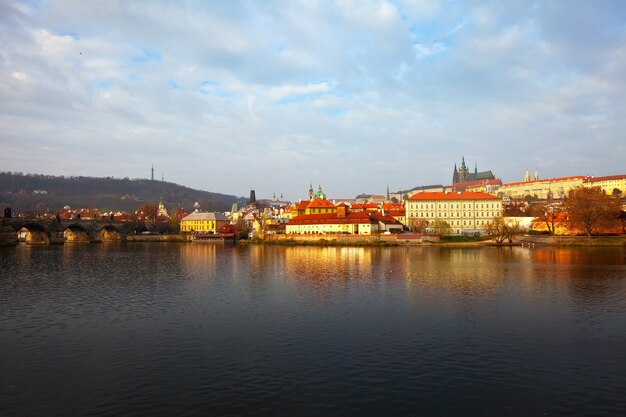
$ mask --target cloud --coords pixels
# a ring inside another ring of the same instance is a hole
[[[535,2],[529,6],[527,1],[487,2],[376,1],[264,2],[171,3],[158,1],[84,2],[61,0],[47,3],[2,2],[0,8],[0,140],[5,150],[0,156],[3,169],[69,175],[146,176],[152,163],[169,178],[192,187],[246,195],[250,188],[258,188],[257,196],[280,191],[293,200],[303,196],[310,181],[321,183],[330,195],[348,197],[359,192],[382,192],[387,182],[402,189],[421,184],[449,182],[450,167],[463,155],[506,180],[517,179],[532,159],[543,176],[552,175],[621,173],[626,146],[620,132],[626,131],[626,11],[620,2]],[[67,155],[67,164],[48,156],[50,151]]]

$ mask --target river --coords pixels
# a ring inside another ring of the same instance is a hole
[[[621,248],[486,247],[482,248],[427,247],[298,247],[160,243],[110,243],[0,248],[0,416],[193,416],[197,415],[322,416],[452,415],[475,416],[623,416],[626,409],[626,251]]]

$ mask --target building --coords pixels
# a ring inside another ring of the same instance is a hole
[[[622,195],[626,195],[626,175],[611,175],[613,176],[592,177],[588,177],[583,181],[583,185],[587,187],[599,187],[604,190],[606,194],[613,195],[615,189],[621,191]]]
[[[159,217],[163,217],[168,218],[169,216],[164,204],[162,195],[161,195],[158,206],[157,215]]]
[[[563,198],[568,194],[570,190],[576,187],[582,186],[588,177],[584,176],[575,176],[544,179],[538,179],[537,174],[534,180],[502,184],[498,190],[498,195],[521,199],[529,196],[541,199],[554,198],[558,199]],[[529,179],[528,173],[524,178]]]
[[[378,212],[376,204],[371,204],[374,210],[368,210],[364,204],[354,205],[355,209],[342,202],[337,205],[328,200],[319,186],[318,193],[313,193],[312,185],[309,190],[309,201],[301,201],[291,208],[291,217],[286,226],[286,234],[349,234],[368,235],[385,231],[394,232],[402,231],[403,225],[393,216]]]
[[[180,220],[180,232],[187,232],[210,233],[215,233],[223,226],[229,224],[229,220],[224,214],[211,212],[207,213],[197,212],[193,212]]]
[[[473,173],[469,171],[465,163],[464,157],[462,157],[462,162],[460,167],[458,170],[456,163],[454,167],[452,184],[453,186],[467,182],[477,181],[484,180],[494,180],[496,179],[492,172],[493,171],[488,171],[478,172],[477,168],[477,164],[475,164],[475,168]]]
[[[502,202],[500,198],[484,192],[427,192],[415,194],[406,201],[406,214],[407,224],[412,224],[412,222],[425,221],[432,225],[437,219],[446,222],[450,227],[453,234],[464,235],[484,234],[489,224],[494,218],[502,215]]]
[[[459,191],[476,192],[484,192],[492,194],[496,194],[497,191],[502,184],[501,179],[490,179],[486,180],[480,180],[470,181],[453,185],[450,189],[455,192]]]

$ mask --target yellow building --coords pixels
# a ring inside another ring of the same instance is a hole
[[[481,192],[425,192],[413,195],[406,202],[406,217],[408,224],[418,221],[426,221],[430,224],[437,220],[445,221],[451,228],[452,234],[473,234],[478,233],[483,234],[494,218],[502,215],[502,199],[490,194]]]
[[[220,213],[214,213],[212,212],[208,213],[194,212],[180,220],[180,231],[183,232],[216,233],[218,229],[224,225],[229,224],[228,218],[224,215]]]
[[[589,187],[599,187],[604,190],[607,195],[612,195],[614,190],[616,189],[620,190],[623,194],[626,194],[626,175],[611,175],[613,176],[593,177],[588,177],[583,184],[584,186]]]
[[[587,177],[583,176],[572,176],[570,177],[553,178],[538,180],[540,179],[503,184],[498,190],[498,196],[507,196],[511,198],[523,198],[529,195],[541,199],[546,199],[550,197],[555,198],[562,198],[566,196],[571,189],[582,186]]]

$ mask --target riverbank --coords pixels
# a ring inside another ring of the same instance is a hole
[[[583,247],[619,247],[626,246],[626,236],[596,236],[589,238],[585,236],[524,236],[519,240],[525,245],[537,245],[560,246]]]
[[[178,235],[128,235],[125,240],[128,242],[153,242],[157,243],[168,242],[191,242],[191,236],[189,235],[176,234]]]

